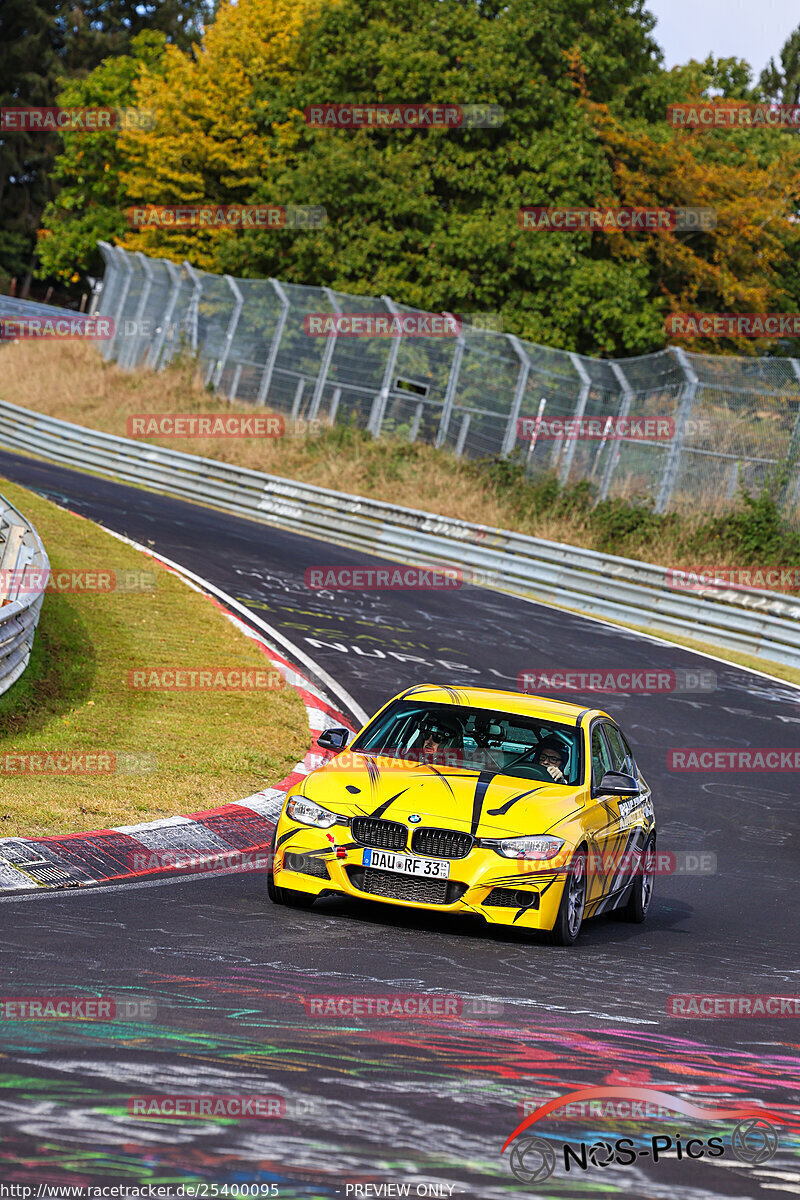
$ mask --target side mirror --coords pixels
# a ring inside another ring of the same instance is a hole
[[[599,785],[593,789],[593,795],[605,795],[620,796],[639,795],[641,791],[639,783],[631,776],[624,773],[609,771],[604,774]]]
[[[321,732],[317,739],[318,745],[322,748],[338,751],[344,748],[348,741],[350,734],[347,729],[338,727],[327,729]]]

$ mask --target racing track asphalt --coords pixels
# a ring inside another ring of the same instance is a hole
[[[598,622],[478,587],[442,592],[312,593],[302,583],[307,566],[377,564],[379,560],[342,547],[10,453],[0,451],[0,473],[175,560],[239,599],[310,654],[369,712],[408,684],[435,680],[512,688],[522,668],[703,668],[717,673],[716,692],[608,697],[604,703],[627,731],[655,797],[661,849],[714,853],[715,875],[658,878],[649,921],[638,928],[605,917],[587,924],[576,947],[566,951],[460,920],[329,899],[307,914],[269,905],[260,874],[227,875],[4,901],[0,975],[3,996],[97,992],[155,999],[156,1020],[140,1023],[15,1023],[0,1033],[6,1087],[0,1091],[0,1181],[7,1183],[279,1182],[281,1197],[353,1196],[356,1182],[446,1184],[462,1195],[491,1198],[536,1192],[516,1183],[499,1148],[519,1121],[518,1103],[593,1085],[625,1083],[693,1093],[699,1103],[752,1101],[788,1114],[796,1102],[797,1069],[789,1050],[796,1022],[776,1019],[683,1020],[666,1016],[667,996],[684,992],[794,994],[796,977],[797,783],[793,774],[678,774],[665,765],[669,747],[796,747],[800,692],[787,685]],[[759,1196],[798,1184],[787,1150],[798,1140],[782,1130],[778,1157],[761,1167],[720,1159],[650,1161],[565,1174],[562,1162],[542,1194],[583,1197],[600,1185],[612,1195]],[[311,1018],[298,997],[309,994],[430,992],[501,1001],[502,1013],[419,1020]],[[275,1122],[157,1122],[125,1117],[126,1096],[174,1092],[198,1094],[278,1093],[307,1107]],[[646,1138],[689,1126],[655,1119],[625,1127],[574,1118],[546,1124],[554,1145],[634,1132]],[[729,1134],[732,1122],[697,1134]]]

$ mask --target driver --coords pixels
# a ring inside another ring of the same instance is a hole
[[[567,761],[567,752],[562,742],[553,735],[548,735],[537,744],[533,759],[534,763],[543,767],[555,782],[560,783],[566,782],[564,771]]]
[[[421,760],[428,762],[447,762],[451,755],[455,761],[455,752],[463,750],[462,731],[457,721],[447,715],[429,714],[424,719],[421,725],[422,749]],[[448,751],[453,752],[449,756]],[[454,761],[451,765],[457,765]]]

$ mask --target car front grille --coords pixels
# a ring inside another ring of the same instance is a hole
[[[539,909],[539,898],[538,893],[499,887],[495,887],[489,894],[483,902],[483,906],[492,906],[511,907],[517,909],[529,907],[533,909]]]
[[[420,855],[452,859],[464,858],[468,855],[474,844],[474,837],[470,834],[453,830],[431,827],[420,827],[414,831],[412,839],[412,850]]]
[[[443,905],[455,903],[467,889],[467,883],[444,880],[436,880],[398,874],[372,868],[350,867],[347,871],[351,882],[357,889],[370,895],[414,903],[421,903]]]
[[[388,850],[402,850],[406,848],[407,830],[405,826],[397,822],[370,817],[354,817],[351,822],[351,831],[354,839],[362,845],[374,848]]]

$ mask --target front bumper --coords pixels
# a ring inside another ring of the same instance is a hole
[[[490,924],[549,931],[555,922],[566,878],[563,860],[549,871],[524,860],[503,858],[493,850],[476,846],[463,858],[448,859],[451,868],[448,881],[407,876],[364,866],[364,845],[354,843],[349,828],[337,826],[325,831],[295,823],[283,814],[277,828],[277,848],[273,865],[274,880],[277,887],[314,895],[337,894],[410,908],[478,916]]]

